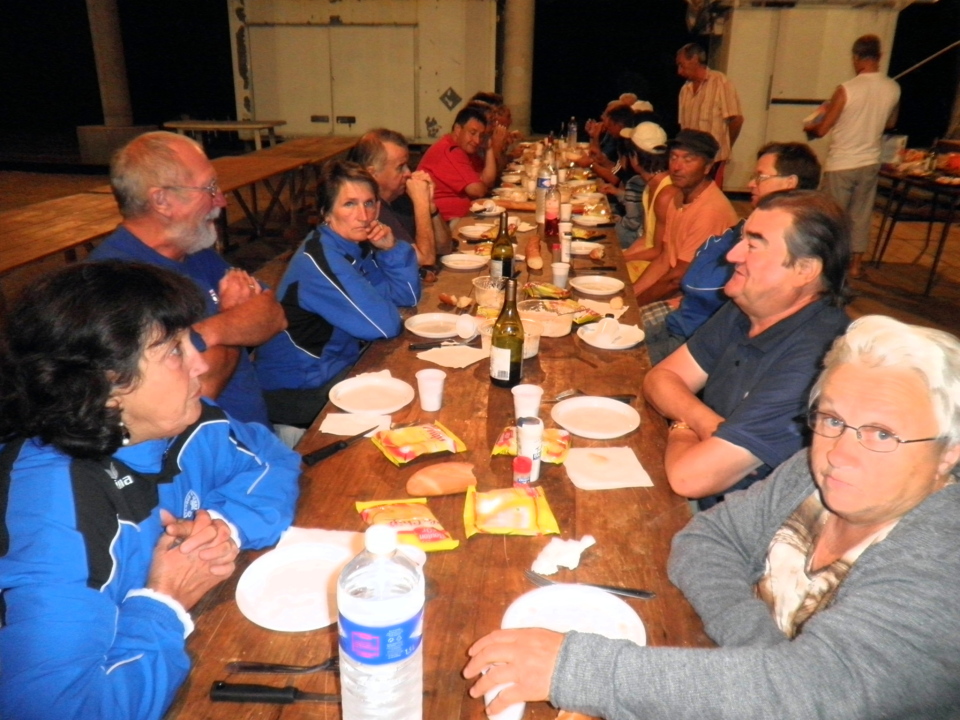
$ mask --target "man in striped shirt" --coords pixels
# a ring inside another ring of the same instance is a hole
[[[681,89],[679,97],[679,122],[681,129],[690,129],[709,132],[721,146],[713,170],[713,179],[722,190],[723,184],[724,168],[730,157],[732,147],[738,137],[744,121],[741,111],[739,97],[732,83],[723,73],[712,70],[706,66],[706,52],[698,45],[691,43],[682,47],[677,53],[676,59],[678,74],[687,80]]]

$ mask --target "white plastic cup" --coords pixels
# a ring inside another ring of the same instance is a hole
[[[493,715],[487,714],[489,720],[522,720],[525,710],[525,702],[519,702],[510,705],[505,709],[499,713]],[[495,699],[500,692],[515,683],[506,683],[497,686],[485,693],[484,698],[485,705],[487,705]]]
[[[553,284],[562,289],[566,289],[569,276],[570,267],[570,263],[566,262],[551,262],[551,267],[553,278]]]
[[[439,411],[442,405],[443,388],[446,374],[443,370],[432,368],[417,371],[416,376],[421,409],[427,412]]]
[[[561,202],[560,207],[559,221],[563,222],[570,222],[572,217],[572,203],[566,202]]]
[[[479,325],[479,330],[481,338],[481,347],[483,351],[489,354],[491,350],[493,328],[495,321],[493,320],[489,320]]]
[[[524,331],[523,358],[525,360],[535,357],[539,351],[540,338],[543,331],[543,324],[537,321],[528,318],[522,319],[522,323]]]
[[[518,384],[511,389],[514,402],[514,418],[538,418],[543,391],[541,387],[531,384]]]
[[[557,168],[557,178],[558,182],[565,182],[567,178],[568,172],[568,168]]]

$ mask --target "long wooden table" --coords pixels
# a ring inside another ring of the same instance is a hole
[[[252,132],[256,151],[262,148],[261,132],[266,131],[271,146],[276,145],[276,128],[287,123],[283,120],[254,120],[224,121],[198,120],[182,120],[164,122],[163,128],[175,130],[181,134],[201,135],[208,132]]]
[[[112,232],[122,220],[108,183],[86,192],[37,203],[0,213],[0,276],[17,268],[59,253],[66,253],[69,261],[74,259],[77,248],[88,246]],[[296,186],[296,174],[308,166],[315,166],[342,153],[355,143],[355,139],[330,136],[291,141],[258,153],[218,158],[212,161],[217,171],[219,184],[223,192],[233,196],[249,221],[256,234],[261,234],[274,211],[283,204],[283,190],[289,188],[290,212],[295,212],[302,203],[304,181]],[[257,185],[265,186],[269,200],[262,212],[258,206]],[[222,213],[224,241],[227,241],[226,213]]]
[[[628,446],[634,450],[651,477],[655,487],[591,492],[580,491],[570,483],[562,466],[543,464],[540,481],[565,539],[592,534],[598,543],[584,554],[579,569],[554,576],[563,581],[590,581],[651,589],[657,593],[656,600],[627,600],[645,622],[649,646],[709,646],[697,615],[666,576],[665,567],[672,537],[691,518],[687,502],[670,491],[663,472],[665,422],[640,399],[634,402],[643,417],[639,430],[609,442],[574,438],[574,447]],[[504,611],[519,596],[532,588],[522,574],[550,538],[480,535],[465,539],[463,520],[464,495],[431,498],[428,505],[446,529],[461,541],[459,549],[431,554],[425,566],[427,589],[424,649],[424,718],[428,720],[480,720],[485,717],[482,702],[467,696],[468,684],[460,675],[469,645],[499,625]],[[290,684],[308,692],[337,692],[337,680],[329,672],[303,676],[227,675],[223,664],[235,659],[308,664],[320,662],[337,651],[336,626],[312,632],[283,634],[262,629],[241,616],[234,599],[238,576],[257,553],[243,553],[236,575],[210,594],[195,612],[197,628],[187,644],[196,665],[168,714],[168,720],[340,718],[339,706],[305,703],[283,706],[212,703],[207,697],[212,683],[219,679],[284,686]],[[366,440],[304,471],[296,526],[362,531],[365,527],[353,504],[358,500],[404,498],[406,479],[426,462],[396,469]],[[395,422],[417,419],[441,421],[465,441],[468,450],[455,458],[474,462],[479,491],[512,485],[511,459],[489,455],[498,434],[513,421],[511,392],[490,385],[487,362],[482,361],[462,370],[447,370],[443,407],[436,413],[420,412],[417,400],[392,416]],[[542,385],[548,398],[571,386],[595,394],[637,392],[649,365],[645,349],[607,351],[595,349],[573,336],[541,339],[539,356],[525,362],[523,381]],[[419,339],[406,330],[397,339],[375,342],[356,365],[355,374],[389,368],[393,375],[416,386],[414,372],[430,365],[405,346]],[[439,311],[439,292],[469,293],[475,272],[442,271],[438,283],[425,288],[418,312]],[[316,432],[320,417],[299,445],[307,453],[338,438]],[[543,702],[527,705],[526,720],[555,719],[557,711]],[[605,264],[616,264],[621,280],[627,275],[612,231]],[[638,323],[638,311],[630,292],[623,322]],[[593,262],[577,258],[572,265],[580,273]],[[551,428],[550,405],[544,405],[540,415]],[[545,253],[546,273],[538,278],[550,280],[549,255]]]

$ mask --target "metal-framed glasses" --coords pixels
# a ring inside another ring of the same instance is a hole
[[[769,175],[756,172],[751,176],[751,180],[757,184],[759,184],[768,180],[781,177],[789,177],[781,174],[773,174]]]
[[[900,444],[935,441],[940,440],[943,436],[905,440],[888,430],[877,426],[867,425],[856,427],[849,425],[839,418],[828,413],[812,410],[807,414],[807,424],[814,433],[829,438],[839,438],[847,428],[854,431],[859,443],[865,448],[873,452],[886,453],[895,451]]]
[[[220,191],[217,179],[213,179],[211,182],[204,186],[164,186],[165,189],[184,190],[192,190],[206,193],[210,195],[210,197],[215,198]]]

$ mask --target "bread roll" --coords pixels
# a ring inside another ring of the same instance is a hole
[[[419,470],[410,477],[406,484],[406,491],[412,496],[433,496],[459,493],[466,491],[467,487],[476,485],[476,478],[473,473],[473,464],[468,462],[446,462],[434,464]]]

